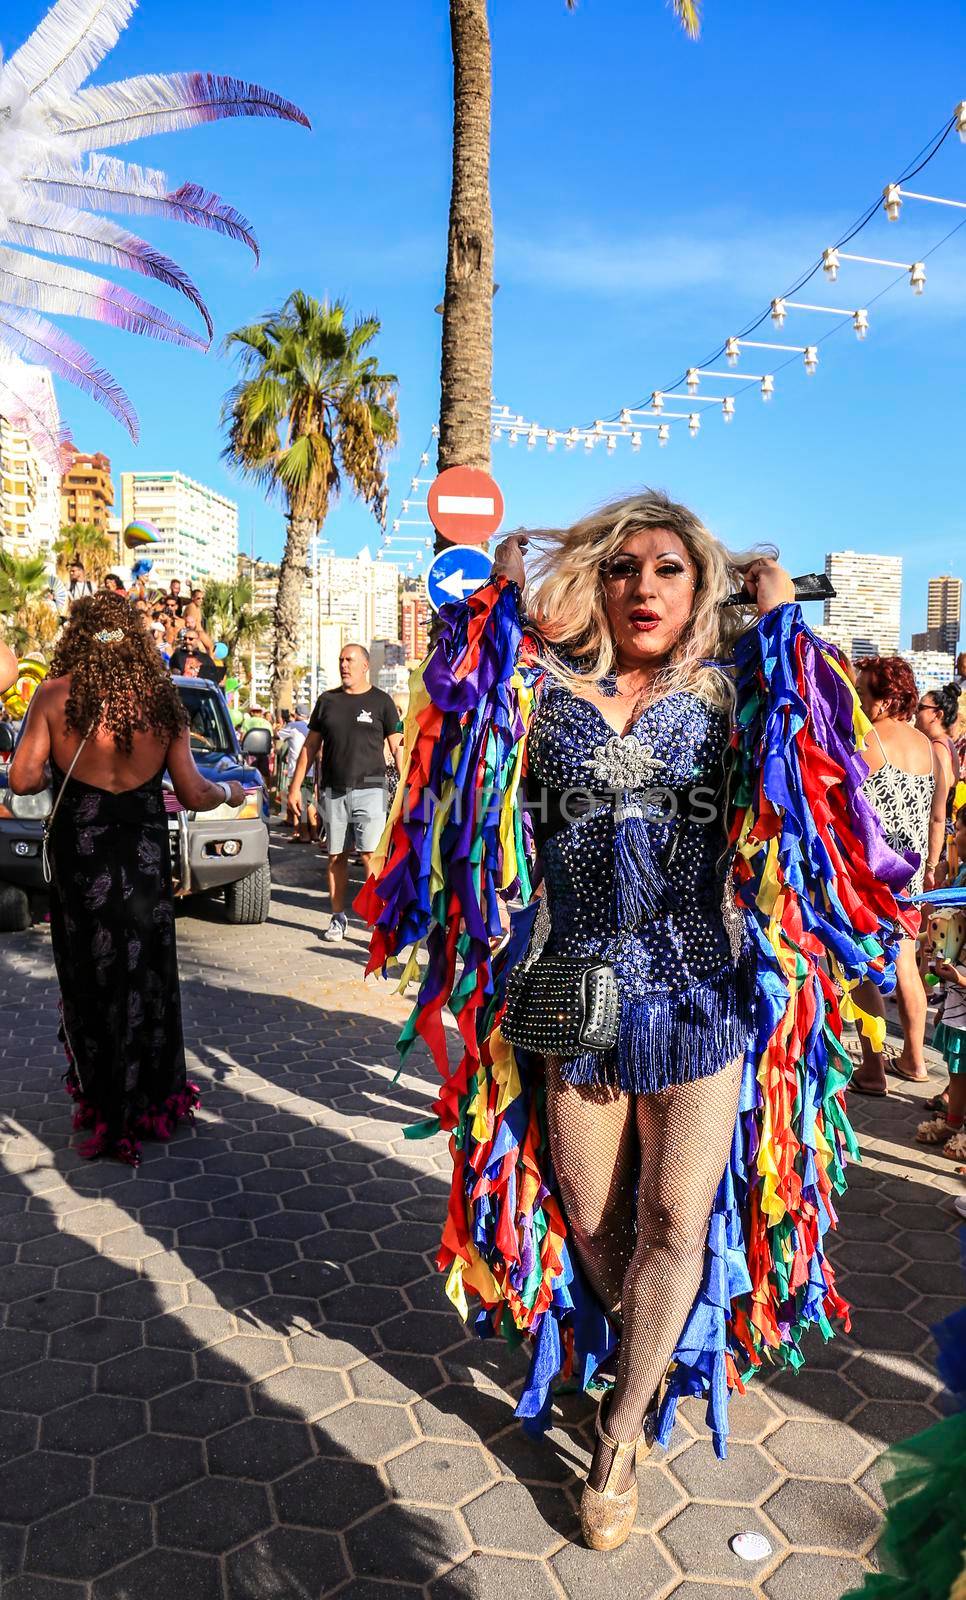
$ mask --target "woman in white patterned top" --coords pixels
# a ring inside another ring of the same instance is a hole
[[[931,741],[911,724],[920,700],[911,667],[902,657],[867,657],[858,663],[857,689],[864,709],[874,726],[864,754],[871,772],[864,785],[865,795],[878,812],[891,847],[903,853],[914,853],[919,859],[918,869],[906,892],[920,894],[927,879],[931,882],[944,844],[946,785]],[[928,1078],[924,1055],[927,1001],[917,963],[915,940],[906,937],[901,943],[897,966],[896,1000],[904,1041],[900,1056],[890,1063],[890,1070],[907,1081],[918,1082]],[[887,1093],[885,1058],[861,1034],[862,1064],[850,1080],[852,1090],[881,1097]],[[855,996],[860,1006],[884,1018],[884,1007],[879,989],[867,981],[859,986]]]

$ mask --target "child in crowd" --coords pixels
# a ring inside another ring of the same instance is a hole
[[[919,1125],[915,1138],[923,1144],[942,1144],[944,1156],[966,1162],[966,1131],[963,1126],[966,1115],[966,952],[960,939],[959,947],[952,959],[937,958],[932,965],[935,975],[946,985],[946,997],[932,1043],[943,1055],[950,1073],[944,1115],[941,1097],[936,1103],[937,1116]],[[966,886],[966,806],[961,806],[955,817],[954,838],[958,859],[962,863],[954,880],[954,887]]]

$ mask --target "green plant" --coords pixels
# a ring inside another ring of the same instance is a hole
[[[377,317],[361,317],[349,324],[345,303],[322,301],[295,290],[279,311],[229,334],[224,348],[238,357],[241,377],[225,398],[221,415],[227,440],[222,456],[239,472],[285,502],[288,527],[277,592],[273,649],[273,698],[277,707],[292,708],[303,590],[311,535],[321,526],[345,475],[354,491],[384,522],[387,491],[385,458],[397,438],[396,377],[380,370],[370,348],[381,329]]]

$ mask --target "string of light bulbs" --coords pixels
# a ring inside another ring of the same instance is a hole
[[[869,307],[905,280],[919,297],[926,286],[926,261],[966,224],[966,200],[924,193],[904,187],[934,159],[954,128],[966,144],[966,99],[936,134],[916,155],[898,179],[889,183],[836,243],[823,249],[817,260],[782,294],[778,295],[737,334],[730,335],[704,360],[689,366],[674,382],[653,390],[647,398],[588,424],[553,429],[493,401],[490,427],[494,441],[506,439],[511,447],[522,441],[531,449],[543,442],[551,452],[559,445],[570,451],[580,445],[589,454],[601,445],[611,454],[626,440],[634,452],[641,448],[647,434],[655,434],[659,448],[668,445],[674,425],[685,422],[691,438],[698,436],[706,412],[718,413],[730,425],[736,413],[736,399],[744,392],[757,387],[764,402],[771,402],[776,391],[776,375],[800,361],[808,377],[818,370],[820,344],[850,324],[859,342],[869,333]],[[963,218],[917,260],[903,261],[851,252],[845,248],[884,210],[888,222],[899,222],[905,201],[944,206],[964,213]],[[889,269],[897,274],[862,307],[832,305],[796,298],[820,271],[827,286],[836,285],[844,262]],[[792,313],[798,318],[816,316],[835,319],[832,326],[801,344],[751,337],[770,320],[775,333],[781,333]],[[770,370],[755,373],[738,368],[745,350],[766,353],[760,364]],[[725,393],[709,392],[703,384],[728,385]],[[715,366],[723,358],[729,371]],[[786,359],[770,361],[772,353]]]
[[[420,457],[416,471],[409,481],[409,494],[402,499],[397,512],[388,522],[382,533],[375,559],[382,560],[391,555],[397,556],[405,565],[407,572],[414,572],[418,561],[421,565],[426,551],[433,550],[434,542],[432,531],[432,526],[426,507],[426,493],[435,476],[435,470],[431,463],[431,455],[440,430],[435,423]]]

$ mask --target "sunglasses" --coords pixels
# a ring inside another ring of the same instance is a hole
[[[937,711],[938,709],[935,703],[929,702],[924,700],[919,702],[917,709],[919,711]]]

